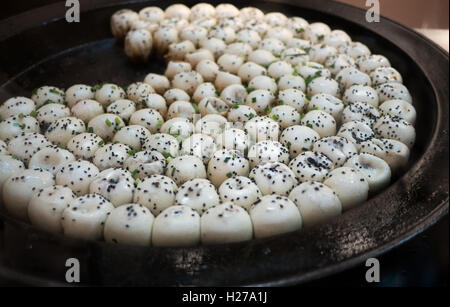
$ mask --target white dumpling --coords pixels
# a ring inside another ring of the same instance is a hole
[[[251,144],[250,137],[246,133],[246,132],[240,129],[234,128],[225,129],[222,133],[220,133],[216,136],[215,140],[217,144],[218,148],[222,148],[228,150],[237,150],[243,153],[248,150]]]
[[[366,124],[362,122],[358,121],[351,121],[343,124],[338,131],[337,136],[346,138],[350,142],[354,145],[357,150],[359,151],[363,143],[370,140],[375,137],[375,135],[371,128]]]
[[[106,107],[110,104],[117,100],[122,99],[124,99],[126,95],[125,91],[119,86],[115,84],[108,83],[104,83],[94,87],[95,91],[95,94],[94,99],[99,102],[102,106]]]
[[[36,104],[36,108],[38,108],[47,103],[55,103],[64,104],[65,100],[65,93],[62,89],[52,86],[43,86],[33,90],[33,92],[31,98]]]
[[[180,141],[183,140],[193,134],[194,128],[194,126],[190,120],[186,118],[178,117],[167,120],[160,128],[160,132],[163,133],[168,134],[175,137],[176,138]]]
[[[216,95],[216,90],[213,84],[209,82],[206,82],[199,85],[193,95],[192,98],[197,105],[202,99],[203,99],[207,97],[215,97]]]
[[[34,117],[28,116],[24,116],[18,115],[20,116],[12,116],[0,122],[0,139],[7,143],[15,137],[20,135],[24,133],[39,133],[40,131],[39,123]]]
[[[181,155],[190,155],[198,157],[206,164],[208,163],[210,159],[217,150],[218,146],[214,138],[210,136],[203,134],[194,134],[189,137],[183,141],[181,148]]]
[[[106,112],[112,114],[118,115],[122,120],[128,121],[133,113],[136,111],[136,103],[133,101],[126,99],[119,99],[114,102],[107,107]]]
[[[354,102],[356,103],[351,103],[347,105],[344,109],[342,113],[342,117],[341,119],[342,123],[345,123],[353,121],[360,121],[371,127],[373,126],[375,122],[379,119],[380,113],[378,109],[367,103],[363,102]]]
[[[116,40],[120,41],[124,39],[127,33],[131,27],[132,21],[139,19],[139,15],[135,12],[129,9],[123,9],[114,13],[111,17],[110,21],[110,25],[111,31],[116,39]]]
[[[97,194],[86,194],[71,201],[68,207],[65,208],[62,214],[61,222],[64,234],[69,237],[81,239],[98,240],[103,238],[104,225],[107,218],[114,209],[114,206],[102,196]]]
[[[104,113],[104,110],[102,105],[98,102],[94,100],[90,99],[85,99],[87,100],[81,100],[76,103],[71,109],[72,115],[80,119],[85,122],[88,122],[95,117],[99,115]]]
[[[365,153],[355,155],[346,162],[344,166],[352,167],[358,171],[364,176],[368,183],[370,192],[373,193],[377,192],[389,185],[391,177],[391,171],[389,165],[382,159],[373,155]]]
[[[299,113],[303,113],[304,109],[307,104],[307,100],[306,96],[303,92],[303,91],[298,89],[292,88],[287,88],[289,89],[280,90],[278,96],[278,100],[281,105],[288,105],[294,107]]]
[[[307,92],[310,97],[314,96],[314,95],[322,93],[327,94],[334,96],[338,98],[340,97],[340,92],[339,83],[335,80],[329,77],[317,77],[310,82],[307,87]]]
[[[385,56],[373,54],[368,54],[359,57],[356,59],[356,63],[358,67],[362,72],[369,73],[375,69],[379,67],[390,67],[391,65],[389,61]]]
[[[135,190],[133,198],[133,202],[140,204],[146,207],[156,216],[162,212],[165,209],[173,205],[175,201],[175,196],[178,188],[175,182],[171,178],[161,175],[151,175],[146,177],[139,182]]]
[[[258,187],[253,181],[246,177],[240,176],[235,176],[237,177],[230,178],[224,181],[220,186],[218,190],[219,192],[220,198],[223,203],[228,202],[232,202],[232,203],[242,207],[249,211],[252,204],[259,200],[263,195]]]
[[[347,104],[362,102],[362,103],[366,103],[376,108],[379,104],[379,98],[376,90],[370,86],[360,85],[353,85],[345,90],[343,97],[343,102]]]
[[[157,111],[153,109],[150,109],[147,108],[136,111],[131,117],[129,123],[131,125],[139,125],[144,127],[148,129],[151,133],[155,133],[159,131],[159,130],[162,126],[164,122],[164,120],[161,114]]]
[[[106,220],[104,228],[104,237],[106,242],[118,243],[122,244],[146,246],[150,245],[152,233],[152,227],[155,219],[149,209],[141,205],[129,203],[128,204],[124,204],[113,209]]]
[[[146,138],[145,142],[142,146],[142,150],[150,151],[151,150],[155,150],[159,152],[164,155],[166,155],[170,157],[174,157],[178,155],[179,149],[179,144],[176,138],[170,134],[162,133],[158,133],[150,136]]]
[[[290,168],[300,182],[311,181],[323,181],[324,179],[333,168],[334,166],[333,162],[326,156],[319,152],[305,151],[300,154],[289,163]]]
[[[32,225],[42,230],[53,233],[62,233],[63,231],[61,223],[62,211],[68,206],[70,202],[77,198],[70,188],[57,185],[52,185],[39,190],[30,200],[28,208],[28,215]]]
[[[151,93],[144,97],[144,98],[141,102],[145,108],[153,109],[157,111],[164,117],[167,115],[167,103],[163,96],[160,95],[155,93]]]
[[[350,87],[355,85],[370,86],[371,84],[371,80],[369,76],[355,68],[356,67],[350,66],[352,67],[348,67],[344,68],[337,73],[336,78],[336,79],[339,83],[341,90],[345,90]]]
[[[2,195],[3,197],[3,203],[4,207],[9,214],[14,217],[24,221],[28,221],[28,208],[29,202],[35,193],[39,192],[39,190],[55,184],[54,177],[51,173],[40,169],[24,169],[19,172],[15,172],[4,182]]]
[[[276,83],[274,79],[270,77],[264,75],[260,75],[255,77],[250,80],[249,85],[248,83],[249,88],[253,89],[266,90],[272,93],[276,92],[278,88]]]
[[[209,180],[205,179],[196,178],[188,181],[181,185],[178,190],[176,196],[175,201],[175,205],[179,205],[188,206],[195,210],[201,215],[210,208],[214,206],[219,205],[220,201],[219,196],[214,186]]]
[[[388,115],[392,117],[399,117],[411,124],[414,125],[417,117],[417,113],[413,105],[406,101],[397,99],[389,100],[384,102],[380,105],[379,109],[382,115]]]
[[[399,141],[390,139],[379,139],[373,138],[372,140],[362,143],[360,151],[362,153],[368,153],[376,156],[386,161],[391,169],[392,173],[396,173],[407,165],[410,155],[410,150],[408,146]]]
[[[148,95],[155,92],[155,91],[151,85],[145,82],[136,82],[129,84],[126,89],[126,94],[128,99],[139,103],[143,102]]]
[[[184,155],[173,158],[168,164],[167,167],[166,175],[172,178],[177,184],[177,185],[181,185],[187,181],[197,178],[206,178],[207,176],[205,166],[200,158],[193,156]]]
[[[195,68],[196,70],[202,77],[205,82],[213,82],[215,79],[219,71],[219,67],[215,62],[208,59],[204,59],[197,63],[197,64]],[[200,84],[199,87],[201,86]]]
[[[2,120],[12,116],[18,116],[21,114],[25,116],[30,115],[36,110],[36,106],[34,101],[26,97],[17,96],[10,98],[3,102],[0,106],[0,120]]]
[[[306,126],[295,125],[284,129],[280,137],[280,142],[289,150],[291,160],[303,152],[311,150],[313,145],[320,137],[318,133],[312,129]]]
[[[69,108],[71,108],[78,102],[82,100],[91,99],[93,99],[95,95],[92,87],[88,85],[82,84],[75,84],[67,89],[65,93],[65,99]]]
[[[3,186],[4,184],[7,180],[9,178],[15,174],[20,172],[25,169],[25,165],[19,160],[10,155],[0,154],[0,200],[2,200]]]
[[[185,57],[189,62],[198,64],[202,60],[207,59],[213,61],[223,55],[227,46],[225,42],[221,39],[214,37],[210,37],[203,39],[200,43],[201,48],[189,54]]]
[[[154,6],[150,6],[152,7],[146,7],[140,10],[139,13],[139,17],[144,20],[154,23],[158,23],[162,21],[165,17],[165,13],[161,8]]]
[[[177,118],[182,117],[180,118],[185,118],[191,120],[193,120],[194,116],[196,116],[196,113],[200,113],[200,110],[197,105],[188,101],[175,101],[169,106],[166,118],[168,119]]]
[[[322,137],[332,136],[336,134],[336,120],[329,114],[323,111],[319,110],[311,110],[302,117],[300,123],[312,129],[318,133]]]
[[[371,54],[371,52],[369,48],[365,45],[359,42],[351,42],[347,46],[343,46],[339,47],[342,48],[342,52],[343,52],[349,55],[355,59],[358,59],[358,57],[366,56]]]
[[[410,148],[414,145],[416,134],[414,126],[399,117],[394,116],[394,118],[388,115],[380,117],[373,125],[373,130],[378,138],[379,137],[397,140],[405,144]]]
[[[111,168],[100,172],[90,184],[89,189],[89,193],[95,193],[99,194],[103,196],[107,199],[116,207],[131,202],[133,198],[134,185],[133,183],[134,181],[129,171],[119,168],[115,169]]]
[[[170,87],[170,82],[166,76],[158,74],[152,73],[150,73],[145,77],[143,82],[149,84],[158,94],[163,95]]]
[[[248,106],[252,107],[259,115],[265,115],[266,113],[271,107],[275,100],[275,95],[271,92],[269,90],[263,89],[257,89],[259,90],[254,90],[249,93],[246,98],[245,104]]]
[[[130,126],[123,127],[118,131],[115,134],[111,142],[119,142],[130,147],[131,149],[136,150],[141,150],[142,146],[151,135],[151,133],[145,127],[138,125],[128,125]]]
[[[38,133],[23,133],[15,137],[8,143],[8,152],[15,157],[26,164],[28,164],[28,162],[35,153],[51,144],[46,137]]]
[[[157,151],[152,149],[147,151],[142,151],[135,153],[127,158],[124,165],[127,170],[132,174],[134,178],[138,178],[143,179],[151,175],[158,174],[164,174],[167,164],[165,156],[169,159],[171,154],[165,153],[163,154]]]
[[[266,75],[267,73],[267,69],[262,66],[256,63],[249,61],[248,60],[245,64],[241,65],[237,73],[238,77],[239,76],[243,82],[248,82],[257,76]]]
[[[152,235],[152,244],[156,246],[196,246],[200,241],[200,216],[195,210],[187,206],[171,206],[162,211],[160,215],[157,216],[153,224]]]
[[[99,169],[93,164],[87,161],[81,160],[76,161],[64,163],[59,169],[55,177],[56,184],[69,187],[77,196],[81,196],[89,192],[89,186],[92,181],[99,173]]]
[[[104,170],[109,168],[122,167],[130,154],[131,150],[128,146],[118,143],[113,144],[106,144],[98,149],[95,153],[93,158],[93,162],[100,170]]]
[[[249,178],[253,180],[261,191],[263,195],[272,194],[277,194],[287,196],[290,192],[298,183],[296,176],[292,170],[286,165],[282,163],[278,162],[268,162],[263,164],[258,165],[250,171]]]
[[[246,122],[244,126],[244,130],[250,137],[252,142],[254,143],[266,140],[278,140],[280,132],[280,127],[278,123],[272,119],[264,116],[257,116]]]
[[[227,114],[227,118],[229,122],[240,123],[242,124],[255,117],[257,114],[256,110],[252,107],[247,105],[237,104],[236,104],[229,110]]]
[[[81,120],[75,117],[64,117],[55,121],[46,129],[45,133],[45,137],[54,144],[57,145],[66,146],[69,141],[76,135],[85,132],[86,128],[85,123]]]
[[[313,148],[313,152],[319,152],[323,154],[329,158],[333,163],[335,167],[339,167],[343,165],[349,158],[358,153],[356,147],[350,142],[346,138],[337,136],[333,136],[329,137],[323,138],[314,143]]]
[[[315,44],[315,42],[309,51],[309,57],[310,61],[319,63],[320,64],[324,64],[324,63],[328,57],[338,54],[337,48],[323,44]]]
[[[218,19],[229,18],[235,17],[239,15],[239,9],[234,6],[234,5],[227,3],[222,3],[216,6],[216,14],[215,14]]]
[[[305,81],[301,76],[295,75],[283,75],[283,76],[279,78],[277,82],[278,88],[278,90],[282,91],[288,89],[295,89],[303,91],[307,90],[306,89],[306,85]]]
[[[242,152],[238,150],[220,150],[215,153],[208,163],[207,172],[208,179],[218,188],[227,178],[238,176],[247,176],[249,172],[249,162]]]
[[[336,48],[350,44],[352,40],[351,39],[349,35],[345,32],[341,30],[333,30],[325,37],[324,42],[327,45],[332,46]]]
[[[216,244],[247,241],[251,239],[253,235],[252,223],[249,214],[242,207],[235,205],[230,202],[227,202],[207,210],[201,217],[201,242],[204,244]]]
[[[33,155],[29,161],[28,166],[30,169],[34,169],[39,168],[50,172],[55,175],[61,165],[67,162],[71,162],[75,160],[74,155],[70,151],[58,147],[53,145],[54,146],[49,146],[42,149],[37,152]]]
[[[293,189],[289,195],[289,199],[297,205],[301,215],[303,224],[306,228],[323,222],[333,217],[340,215],[342,211],[342,205],[335,191],[334,191],[322,183],[314,181],[305,182]]]
[[[248,94],[246,89],[243,85],[239,84],[234,84],[228,86],[222,90],[220,94],[220,98],[229,105],[231,104],[235,105],[236,104],[242,104],[245,102],[247,95]]]
[[[94,157],[94,155],[97,150],[104,142],[100,137],[95,134],[91,133],[82,133],[75,136],[69,141],[67,145],[67,149],[71,151],[77,159],[89,160]]]
[[[234,84],[241,84],[241,79],[239,76],[226,72],[222,71],[218,71],[216,75],[215,83],[214,84],[217,89],[221,91],[222,90],[228,86]]]
[[[307,105],[308,112],[309,111],[316,109],[323,111],[332,115],[337,122],[339,122],[344,108],[343,102],[338,98],[334,96],[327,94],[317,94],[313,96]]]
[[[46,127],[52,123],[53,122],[61,118],[65,117],[69,117],[71,115],[71,111],[66,105],[51,103],[53,104],[48,104],[44,105],[37,110],[36,113],[36,118],[39,122],[39,123],[42,127]]]
[[[355,62],[352,57],[349,56],[345,54],[339,54],[328,57],[325,61],[324,66],[329,69],[333,76],[335,76],[339,74],[342,70],[348,68],[353,67],[355,66]],[[370,77],[367,76],[368,81],[370,81]]]
[[[293,125],[298,125],[300,122],[300,115],[298,111],[293,107],[289,105],[280,105],[272,108],[269,113],[268,116],[278,123],[282,129],[288,128],[289,127]]]
[[[262,164],[268,162],[280,162],[285,164],[289,164],[289,150],[278,141],[262,141],[257,143],[250,147],[247,155],[250,162],[251,169],[257,165]]]
[[[207,18],[211,17],[215,17],[216,12],[215,7],[208,3],[199,3],[191,7],[191,12],[189,18],[192,21],[199,19]]]
[[[343,211],[350,209],[359,205],[366,201],[368,197],[369,185],[367,181],[363,175],[353,168],[347,167],[340,167],[331,171],[328,175],[326,179],[323,183],[329,187],[336,192],[342,205]]]
[[[401,75],[395,68],[389,67],[378,67],[371,72],[370,75],[373,85],[376,86],[386,83],[403,83],[403,79]]]
[[[263,238],[280,234],[291,232],[298,230],[302,227],[302,218],[298,209],[294,203],[285,196],[277,195],[266,195],[260,199],[260,201],[253,204],[250,210],[250,216],[253,224],[254,234],[256,238]]]

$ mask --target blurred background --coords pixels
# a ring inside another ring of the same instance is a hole
[[[432,227],[400,247],[392,250],[379,258],[380,262],[383,263],[383,279],[382,283],[374,286],[448,286],[449,242],[449,220],[448,215]],[[439,44],[448,51],[449,39],[449,0],[380,0],[381,15],[385,16],[422,33]],[[342,286],[369,286],[364,280],[365,267],[361,266],[311,283],[316,286],[329,286],[338,284]],[[0,19],[4,19],[38,7],[58,2],[65,3],[61,0],[2,0],[2,8],[0,12]],[[365,0],[337,0],[337,1],[367,9]],[[0,280],[0,285],[8,285],[11,281]],[[294,2],[302,2],[302,0],[290,0]]]
[[[449,0],[379,0],[381,15],[387,17],[416,30],[437,43],[448,52],[449,50]],[[362,8],[367,8],[365,4],[367,0],[337,0],[341,2]]]
[[[449,29],[449,0],[380,0],[381,14],[397,21],[412,28],[418,28]],[[0,19],[34,8],[48,4],[62,1],[60,0],[20,0],[18,1],[2,1],[2,10],[0,10]],[[360,7],[365,8],[366,0],[338,0],[338,1]],[[291,0],[294,2],[301,2],[301,0]]]
[[[381,15],[387,17],[412,28],[443,29],[449,29],[449,0],[379,0],[380,4]],[[339,0],[337,1],[364,8],[365,6],[366,0]]]

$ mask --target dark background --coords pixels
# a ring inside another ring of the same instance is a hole
[[[397,286],[448,286],[449,242],[449,222],[448,215],[422,234],[378,258],[380,262],[381,272],[381,282],[377,284],[368,284],[365,280],[365,273],[367,269],[364,264],[341,273],[309,283],[312,286]],[[448,29],[449,25],[448,10],[449,0],[381,0],[381,10],[382,14],[410,27],[419,28],[437,28]],[[61,1],[55,0],[21,0],[17,1],[2,0],[2,8],[0,12],[0,19],[7,18],[33,8]],[[339,0],[343,2],[363,7],[366,0]],[[13,281],[0,280],[0,285],[12,285]]]

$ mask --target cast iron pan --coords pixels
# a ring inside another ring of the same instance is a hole
[[[229,1],[240,7],[252,5],[267,11],[279,11],[289,15],[301,16],[310,21],[324,21],[332,27],[346,30],[354,40],[367,44],[373,52],[385,55],[404,77],[406,86],[411,90],[418,113],[416,145],[413,149],[410,167],[385,190],[362,205],[324,224],[299,232],[237,244],[183,248],[138,247],[74,240],[41,232],[22,222],[10,218],[3,210],[0,214],[0,275],[23,283],[45,285],[65,285],[66,258],[78,258],[81,266],[81,284],[104,285],[273,285],[296,284],[341,271],[363,262],[366,258],[378,255],[398,245],[427,228],[448,212],[448,107],[449,97],[448,54],[424,37],[384,17],[378,24],[365,23],[365,11],[335,2],[311,0],[299,1],[280,0],[276,1]],[[81,24],[68,24],[63,18],[65,13],[64,2],[37,9],[0,22],[0,102],[14,95],[30,95],[32,89],[45,84],[66,87],[76,83],[94,84],[103,81],[111,81],[123,85],[140,80],[149,72],[163,72],[163,63],[154,61],[147,65],[133,65],[127,59],[121,47],[115,44],[109,29],[109,17],[117,10],[125,7],[137,9],[150,5],[165,7],[171,3],[167,1],[143,1],[128,2],[102,0],[98,1],[81,1]],[[182,1],[189,6],[197,1]]]

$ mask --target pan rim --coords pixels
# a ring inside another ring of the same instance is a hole
[[[441,217],[448,213],[448,191],[447,198],[438,205],[427,215],[422,218],[400,236],[380,246],[378,246],[357,256],[354,256],[344,261],[319,269],[315,269],[311,272],[303,273],[299,276],[295,275],[291,277],[284,277],[278,280],[276,279],[262,283],[248,284],[254,286],[268,286],[287,285],[319,278],[333,272],[342,271],[359,263],[369,255],[378,255],[386,252],[402,243],[407,241],[436,223]],[[430,81],[429,75],[419,63],[416,63],[427,78],[433,89],[437,104],[437,121],[434,126],[434,130],[426,149],[418,159],[402,176],[403,177],[408,175],[416,168],[420,167],[420,163],[429,152],[432,151],[439,136],[440,128],[446,124],[442,122],[445,115],[439,102],[439,95],[434,83]],[[419,38],[427,44],[435,49],[445,57],[448,63],[448,54],[443,49],[432,42],[421,34],[410,29],[392,20],[382,17],[383,19],[412,34]],[[387,39],[404,52],[413,60],[415,59],[409,52],[382,34],[352,20],[349,20],[332,12],[325,12],[336,17],[345,19],[358,25]],[[100,9],[106,7],[115,6],[120,1],[109,1],[108,4],[94,9]],[[261,1],[262,2],[271,3],[288,4],[287,0]],[[149,1],[128,1],[119,3],[123,4],[132,4],[148,2]],[[357,8],[341,3],[332,3],[357,10],[362,11],[364,10]],[[306,3],[290,3],[291,6],[302,6]],[[175,248],[162,248],[153,246],[144,248],[173,249]],[[15,223],[20,223],[32,227],[32,226],[19,221],[12,220]],[[106,242],[96,242],[94,243],[106,244]],[[0,21],[1,25],[5,21]],[[8,216],[6,220],[11,220]],[[0,265],[0,275],[2,270]],[[448,149],[448,140],[446,144]],[[392,186],[399,182],[395,182]],[[4,218],[4,214],[0,214]]]

